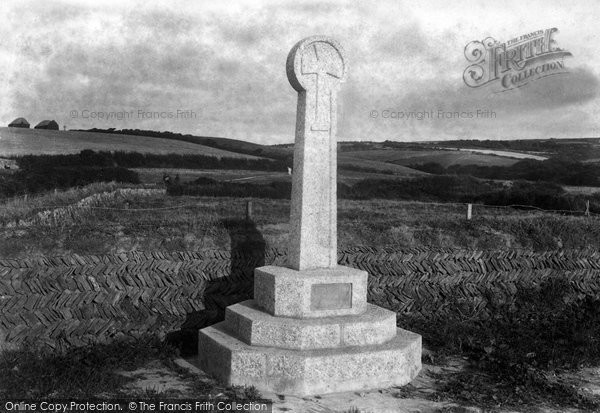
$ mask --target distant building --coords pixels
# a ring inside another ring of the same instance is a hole
[[[52,120],[43,120],[35,126],[35,129],[42,129],[59,130],[59,126],[56,121]]]
[[[16,170],[18,169],[18,164],[17,166],[16,160],[12,159],[2,158],[0,158],[0,169],[11,170],[11,169]]]
[[[9,124],[8,127],[31,128],[30,127],[30,125],[25,118],[21,117],[19,117]]]

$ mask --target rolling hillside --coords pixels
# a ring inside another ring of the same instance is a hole
[[[360,171],[361,169],[365,172],[375,172],[392,174],[401,177],[410,177],[427,175],[427,173],[400,165],[386,162],[383,160],[362,158],[351,152],[347,152],[338,154],[338,168],[345,169],[355,168]]]
[[[348,152],[343,152],[344,156],[373,161],[385,162],[404,166],[434,162],[446,167],[453,165],[466,165],[497,166],[509,166],[516,163],[518,159],[506,157],[453,150],[437,150],[425,149],[421,151],[417,150],[409,150],[387,149],[385,150],[368,150]]]
[[[81,132],[85,132],[102,133],[112,135],[144,136],[193,143],[227,151],[281,160],[292,154],[285,149],[274,146],[268,146],[242,140],[229,138],[217,137],[200,136],[163,131],[164,132],[150,130],[132,129],[115,130],[114,128],[104,129],[93,128],[88,130],[81,130]]]
[[[259,159],[259,156],[250,155],[238,153],[196,143],[143,136],[110,134],[78,131],[62,131],[27,129],[0,127],[0,157],[4,157],[33,154],[37,155],[44,154],[52,155],[59,154],[69,154],[78,153],[82,150],[87,149],[98,151],[119,151],[162,154],[174,153],[179,154],[194,154],[218,157],[245,158]]]

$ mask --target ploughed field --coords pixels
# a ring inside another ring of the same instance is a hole
[[[247,242],[265,242],[267,247],[284,247],[289,233],[289,200],[197,197],[191,196],[170,197],[159,189],[145,189],[137,185],[124,189],[114,184],[94,184],[87,187],[11,200],[0,205],[0,257],[13,258],[36,255],[99,254],[143,250],[173,251],[211,249],[230,249],[233,239],[248,237]],[[600,243],[600,219],[596,217],[570,216],[548,213],[474,206],[473,219],[467,222],[465,205],[447,205],[391,200],[338,200],[338,239],[340,248],[364,245],[375,247],[390,246],[401,248],[422,247],[426,248],[447,247],[487,249],[522,248],[541,250],[565,248],[596,248]],[[251,200],[253,208],[253,227],[249,234],[245,220],[246,202]]]

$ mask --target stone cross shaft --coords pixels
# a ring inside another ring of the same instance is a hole
[[[336,41],[324,36],[314,36],[305,39],[296,44],[289,53],[287,61],[287,76],[292,86],[298,93],[290,221],[291,225],[290,243],[288,253],[288,267],[297,270],[324,268],[334,268],[337,264],[337,202],[336,179],[337,167],[336,112],[337,108],[336,97],[340,84],[346,80],[347,66],[342,48]]]

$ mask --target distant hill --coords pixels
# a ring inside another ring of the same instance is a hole
[[[24,155],[38,155],[45,154],[49,155],[78,153],[82,150],[89,149],[96,151],[121,151],[160,154],[194,154],[218,157],[237,158],[253,158],[258,159],[263,157],[221,149],[211,146],[203,145],[198,142],[194,142],[145,136],[99,133],[83,131],[63,131],[0,127],[0,157]]]
[[[279,160],[286,160],[291,167],[293,156],[293,144],[267,146],[235,139],[189,135],[184,135],[179,133],[132,129],[117,130],[112,129],[91,129],[86,132],[114,135],[122,135],[147,136],[177,141],[190,142],[213,148],[241,154],[264,157]],[[369,173],[382,173],[406,177],[426,175],[424,172],[376,159],[364,160],[349,154],[340,152],[338,156],[339,169]],[[367,142],[358,147],[362,148],[378,144]],[[353,148],[357,147],[355,143]]]
[[[134,129],[127,129],[117,130],[113,128],[107,129],[100,129],[95,128],[85,131],[88,132],[116,135],[126,135],[143,136],[174,140],[193,143],[240,154],[264,157],[281,160],[284,159],[290,155],[290,151],[283,148],[272,146],[268,146],[240,140],[220,137],[214,137],[198,136],[187,134],[183,134],[166,131],[163,132],[157,131]]]
[[[526,153],[545,156],[550,158],[556,157],[582,161],[595,158],[600,158],[600,138],[596,137],[590,137],[588,138],[558,139],[531,139],[509,140],[463,140],[441,141],[432,141],[417,143],[408,143],[387,141],[383,143],[386,147],[404,150],[415,145],[432,149],[446,148],[469,149],[484,149],[498,151],[502,151]]]

